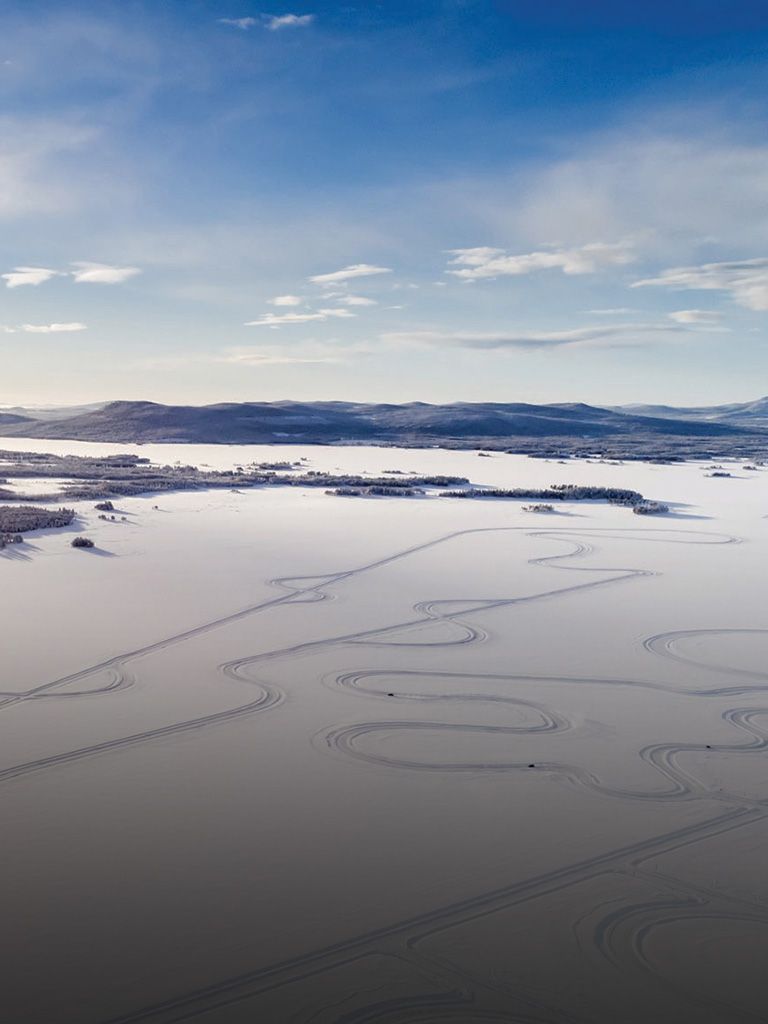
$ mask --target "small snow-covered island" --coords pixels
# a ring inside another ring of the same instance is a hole
[[[161,465],[153,463],[149,457],[130,453],[102,455],[82,455],[0,450],[0,539],[17,542],[22,533],[70,526],[77,514],[70,507],[46,508],[41,503],[96,501],[92,508],[100,513],[99,520],[117,522],[113,499],[161,493],[226,490],[243,494],[246,490],[282,487],[316,489],[331,497],[479,499],[536,500],[535,504],[522,506],[524,511],[553,512],[553,502],[604,502],[629,508],[638,515],[663,514],[670,510],[665,503],[649,500],[635,490],[611,486],[557,483],[544,487],[521,487],[506,488],[472,485],[467,477],[445,473],[412,474],[402,470],[386,470],[382,475],[359,472],[308,470],[306,456],[302,462],[253,462],[224,470],[179,463]],[[87,546],[73,541],[73,546]]]

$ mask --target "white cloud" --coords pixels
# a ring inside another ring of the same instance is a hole
[[[261,14],[259,18],[250,16],[239,18],[218,18],[219,23],[246,31],[257,26],[261,25],[270,31],[277,31],[287,28],[307,27],[315,21],[315,14],[298,15],[291,13],[283,15]]]
[[[241,18],[222,18],[218,19],[219,23],[238,28],[242,30],[247,30],[259,24],[259,19],[252,17],[245,17]]]
[[[740,261],[709,263],[696,266],[669,268],[657,277],[634,282],[633,287],[659,286],[677,290],[710,290],[727,292],[737,304],[755,311],[768,311],[768,258],[764,257]]]
[[[693,309],[673,311],[668,314],[670,318],[677,323],[707,326],[719,323],[722,318],[722,314],[716,311]]]
[[[257,346],[238,346],[215,352],[157,356],[142,360],[135,365],[145,369],[172,369],[180,366],[201,365],[232,365],[246,367],[250,366],[331,364],[346,362],[351,355],[370,352],[370,348],[360,345],[340,347],[332,343],[310,340],[302,344],[301,351],[287,350],[283,347],[266,344]]]
[[[359,264],[351,265],[334,272],[313,276],[308,279],[313,283],[318,284],[328,284],[344,282],[353,279],[362,277],[378,275],[392,272],[391,268],[381,267],[362,263],[364,264]]]
[[[639,311],[633,308],[625,307],[619,307],[617,308],[603,308],[593,309],[585,311],[587,315],[612,316],[619,316],[635,314]]]
[[[72,264],[77,268],[72,274],[76,283],[114,284],[121,283],[141,273],[141,269],[134,267],[118,267],[104,264],[88,262],[76,262]]]
[[[510,256],[502,249],[483,247],[449,250],[454,257],[448,264],[461,268],[446,272],[463,280],[493,279],[503,276],[520,276],[547,269],[560,269],[564,274],[572,275],[593,273],[604,266],[627,264],[634,258],[629,244],[625,242],[613,243],[603,243],[597,242],[573,248],[536,251],[531,253]]]
[[[244,326],[265,326],[276,328],[311,322],[324,321],[330,318],[353,318],[355,314],[346,309],[324,308],[315,312],[299,313],[285,313],[281,314],[267,313],[255,320],[246,322]]]
[[[302,298],[295,295],[285,294],[287,295],[280,295],[268,300],[269,304],[279,307],[294,307],[302,304]]]
[[[286,28],[310,26],[316,18],[314,14],[299,15],[290,13],[283,15],[263,15],[264,23],[267,29],[271,31],[277,31]]]
[[[339,308],[323,308],[318,311],[326,318],[330,317],[341,318],[354,318],[357,314],[354,313],[347,309]]]
[[[68,323],[55,323],[39,325],[27,324],[21,325],[21,330],[28,333],[44,334],[81,331],[87,329],[87,325],[79,322],[72,322]]]
[[[14,288],[27,285],[36,286],[49,280],[58,275],[59,272],[46,268],[25,266],[15,267],[12,272],[5,273],[1,276],[6,282],[6,287],[10,288]]]
[[[319,313],[287,313],[283,314],[267,313],[261,315],[258,319],[251,321],[245,322],[244,326],[260,326],[279,327],[289,325],[301,324],[314,321],[321,321],[327,318]]]
[[[348,295],[346,296],[338,297],[338,301],[344,305],[359,307],[368,307],[377,305],[377,301],[364,296]]]
[[[511,348],[534,349],[547,349],[571,346],[602,346],[611,347],[648,341],[650,336],[677,334],[688,330],[685,326],[662,323],[638,323],[600,326],[558,331],[445,332],[436,330],[418,330],[407,332],[391,332],[381,335],[381,341],[401,345],[444,345],[481,350],[498,350]]]
[[[77,262],[72,265],[76,268],[71,275],[77,283],[88,283],[111,284],[121,283],[141,273],[141,269],[134,267],[119,267],[89,262]],[[57,276],[66,276],[61,272],[48,268],[25,266],[21,266],[0,276],[6,281],[6,287],[13,288],[29,285],[36,286],[46,282]]]
[[[232,350],[224,356],[218,357],[213,361],[244,366],[283,365],[300,365],[326,363],[336,363],[344,361],[338,355],[322,354],[293,355],[281,353],[276,353],[254,349],[241,348]]]

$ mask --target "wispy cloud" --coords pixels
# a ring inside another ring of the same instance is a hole
[[[318,312],[314,313],[309,312],[307,313],[288,313],[280,314],[270,313],[262,314],[258,319],[245,322],[244,326],[258,326],[279,327],[306,323],[309,322],[326,320],[325,316]]]
[[[649,336],[671,335],[687,331],[685,326],[665,323],[639,323],[598,326],[560,331],[447,332],[435,330],[421,330],[383,333],[380,339],[386,343],[402,345],[420,345],[450,346],[480,350],[523,349],[549,349],[570,346],[624,346],[649,340]]]
[[[363,263],[345,267],[340,270],[324,274],[316,275],[309,278],[310,282],[317,284],[326,284],[341,283],[353,279],[390,273],[392,272],[391,268],[382,267]]]
[[[300,296],[286,294],[273,297],[272,299],[268,300],[269,304],[279,307],[293,307],[301,305],[303,300]]]
[[[134,267],[118,267],[104,264],[87,262],[77,262],[72,264],[76,269],[70,273],[76,283],[116,284],[121,283],[141,273],[141,269]],[[20,266],[11,271],[1,275],[9,289],[25,286],[37,286],[57,277],[71,276],[69,272],[64,272],[48,268],[28,266]]]
[[[222,18],[218,19],[219,23],[240,29],[244,31],[256,26],[259,22],[259,19],[252,17],[245,17],[241,18]]]
[[[120,267],[97,263],[87,262],[76,262],[72,264],[76,269],[72,275],[77,283],[115,284],[124,282],[140,274],[141,270],[136,267]]]
[[[95,157],[85,166],[74,157],[80,151],[87,151],[97,137],[99,132],[85,124],[83,118],[69,118],[62,116],[49,120],[38,119],[27,114],[20,117],[0,115],[0,220],[14,221],[32,215],[61,214],[79,208],[86,196],[92,203],[96,201],[92,189],[92,173],[100,174],[102,168]],[[103,192],[113,198],[111,182],[105,181],[103,175],[98,179]],[[7,94],[3,109],[10,110],[14,103]],[[25,46],[25,63],[30,56]]]
[[[616,308],[602,308],[586,310],[585,312],[587,315],[610,316],[617,316],[632,315],[638,313],[638,310],[630,307],[618,307]]]
[[[272,345],[246,346],[231,347],[218,352],[188,353],[176,355],[150,357],[133,364],[146,369],[170,369],[191,365],[257,367],[265,366],[329,364],[345,363],[351,354],[366,353],[371,349],[361,345],[340,347],[332,343],[311,341],[302,345],[301,351],[290,350]]]
[[[710,263],[694,266],[670,268],[657,277],[634,282],[633,287],[657,286],[677,290],[712,290],[727,292],[737,304],[755,311],[768,311],[768,258],[762,257],[740,261]]]
[[[482,210],[490,230],[510,232],[510,237],[562,239],[564,245],[580,245],[589,230],[591,238],[633,238],[645,257],[651,255],[664,267],[699,261],[703,235],[725,247],[725,252],[758,252],[765,239],[768,220],[765,188],[768,144],[736,116],[722,118],[715,105],[693,103],[653,106],[642,119],[632,109],[606,133],[574,133],[566,143],[562,158],[548,164],[532,162],[529,175],[524,175],[518,192],[512,197],[505,177],[495,187],[485,179],[474,206]]]
[[[688,309],[675,311],[669,313],[669,318],[677,323],[691,325],[711,326],[719,324],[722,319],[722,314],[716,311],[708,310]]]
[[[303,365],[344,362],[343,358],[338,353],[312,354],[291,354],[266,351],[258,349],[239,348],[231,350],[223,355],[214,358],[214,362],[244,366],[283,365]]]
[[[1,275],[6,282],[6,287],[13,288],[24,286],[37,286],[59,275],[58,271],[47,268],[24,266],[17,267],[12,271]]]
[[[631,247],[627,242],[609,243],[596,242],[578,247],[536,251],[524,254],[512,255],[499,248],[481,247],[450,250],[454,258],[448,264],[460,269],[451,269],[446,272],[465,281],[496,278],[504,276],[518,276],[549,269],[560,269],[564,274],[573,275],[593,273],[605,266],[627,264],[634,258]]]
[[[260,25],[270,31],[277,31],[288,28],[307,27],[315,21],[315,14],[307,14],[301,15],[289,13],[284,15],[261,14],[258,18],[250,16],[239,18],[218,18],[219,23],[245,31]]]
[[[360,307],[368,307],[378,305],[377,301],[367,297],[352,295],[340,296],[337,301],[347,306]]]
[[[315,14],[306,14],[300,15],[289,13],[284,15],[262,15],[266,28],[271,31],[278,31],[287,28],[305,27],[311,25],[315,19]]]
[[[312,322],[325,321],[331,318],[347,319],[357,316],[347,309],[339,308],[323,308],[315,312],[299,313],[287,313],[281,314],[267,313],[255,320],[246,322],[244,326],[265,326],[275,328]]]
[[[79,322],[71,322],[67,323],[56,323],[36,325],[30,324],[24,324],[19,328],[26,333],[40,334],[61,333],[76,332],[88,329],[87,325]]]

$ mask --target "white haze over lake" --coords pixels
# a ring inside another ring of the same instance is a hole
[[[577,483],[631,488],[671,505],[670,515],[647,518],[601,503],[563,503],[552,516],[525,513],[517,500],[339,498],[308,488],[192,491],[115,500],[122,522],[100,522],[91,502],[75,503],[80,519],[69,529],[34,534],[0,554],[0,617],[3,633],[0,768],[5,878],[14,880],[4,903],[6,997],[25,1024],[105,1024],[110,1021],[301,1022],[644,1024],[650,1020],[726,1024],[764,1019],[765,851],[768,829],[765,753],[768,731],[766,584],[768,473],[728,463],[729,479],[708,478],[706,465],[570,463],[429,449],[302,446],[114,445],[4,438],[0,448],[88,455],[134,452],[158,462],[226,467],[304,458],[303,468],[335,472],[452,474],[503,487]],[[94,551],[73,551],[69,540],[81,532],[97,541]]]

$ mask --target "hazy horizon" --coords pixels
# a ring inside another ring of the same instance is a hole
[[[145,403],[161,405],[199,407],[214,405],[267,403],[271,404],[292,403],[339,403],[357,405],[374,404],[391,405],[424,404],[430,405],[479,404],[577,405],[583,404],[598,408],[627,408],[662,405],[672,408],[683,408],[718,407],[739,404],[750,404],[764,400],[767,396],[760,394],[739,401],[725,398],[719,401],[696,403],[658,402],[652,399],[645,401],[618,403],[599,401],[585,402],[577,397],[555,400],[544,399],[534,402],[527,398],[513,399],[467,399],[459,398],[443,401],[427,401],[419,398],[407,399],[381,399],[373,401],[351,397],[321,397],[301,399],[285,396],[266,399],[256,397],[233,400],[225,397],[213,397],[205,401],[186,401],[163,402],[156,398],[130,397],[121,396],[107,399],[75,400],[66,403],[44,402],[14,402],[0,401],[0,411],[8,411],[16,409],[35,410],[83,408],[102,406],[114,403]]]

